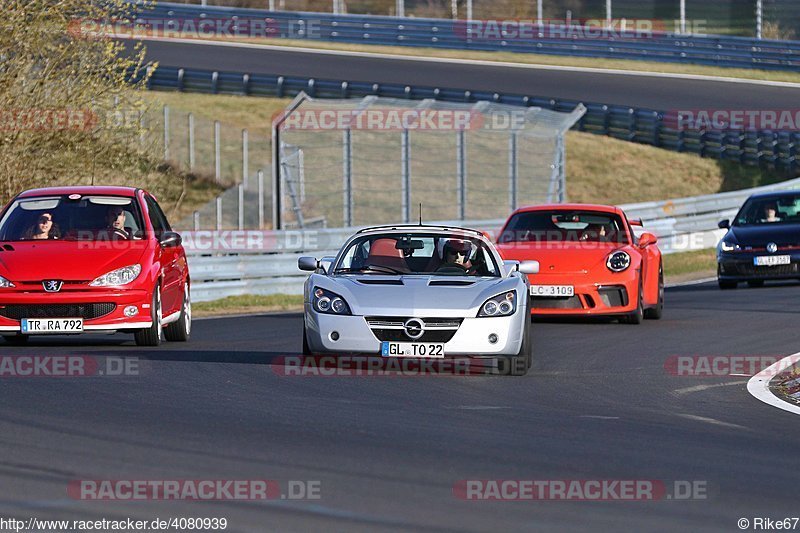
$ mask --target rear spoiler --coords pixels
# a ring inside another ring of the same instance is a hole
[[[641,218],[637,218],[639,219],[629,219],[629,223],[633,226],[637,226],[642,227],[644,226],[643,222]]]

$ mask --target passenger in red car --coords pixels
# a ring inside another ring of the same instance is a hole
[[[44,213],[39,216],[36,224],[33,225],[26,230],[23,236],[23,240],[36,240],[59,239],[61,236],[59,226],[53,221],[53,217],[51,213]]]

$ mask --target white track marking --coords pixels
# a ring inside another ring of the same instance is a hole
[[[710,389],[721,387],[737,385],[741,385],[747,383],[743,381],[737,381],[731,382],[701,385],[674,390],[673,393],[679,395],[683,395],[697,392],[701,392]]]
[[[697,280],[693,280],[689,281],[665,284],[665,288],[670,288],[688,286],[703,284],[715,281],[717,281],[716,277],[711,278],[705,278]]]
[[[125,34],[111,34],[113,38],[189,44],[280,51],[290,53],[304,53],[324,55],[359,57],[407,61],[487,66],[491,66],[520,69],[594,73],[630,76],[665,78],[758,85],[791,88],[800,88],[800,83],[693,74],[670,73],[587,67],[533,64],[499,61],[419,56],[396,54],[296,47],[285,46],[196,39],[143,36],[132,37]]]
[[[747,430],[749,431],[749,428],[736,424],[726,422],[722,421],[712,418],[689,414],[677,413],[677,416],[687,419],[707,423],[713,425],[725,427],[734,429]]]
[[[761,372],[750,379],[747,386],[748,392],[756,398],[761,401],[778,408],[796,414],[800,414],[800,406],[794,405],[783,400],[776,396],[770,391],[769,386],[771,380],[776,374],[789,368],[794,365],[800,363],[800,353],[796,353],[782,359]]]

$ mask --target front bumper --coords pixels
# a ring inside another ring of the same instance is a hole
[[[451,338],[444,343],[444,351],[446,356],[456,355],[467,356],[515,355],[519,352],[523,339],[524,327],[529,327],[528,316],[519,310],[509,317],[459,318],[462,322]],[[308,345],[314,353],[363,354],[380,355],[382,341],[370,327],[365,316],[342,316],[318,313],[306,302],[304,311]],[[489,340],[489,334],[497,334],[497,341],[493,344]],[[430,341],[405,339],[401,342],[436,342]],[[334,341],[331,335],[334,331],[339,334],[338,340]]]
[[[602,316],[627,314],[636,310],[638,299],[638,271],[632,269],[618,274],[611,273],[601,279],[590,279],[586,274],[556,274],[542,273],[529,276],[531,285],[570,285],[574,287],[574,297],[531,297],[531,314],[538,316],[576,315],[583,316],[598,315]]]
[[[37,315],[42,313],[54,316],[47,316],[43,318],[83,318],[80,316],[55,316],[65,310],[69,314],[75,314],[77,310],[82,310],[91,304],[113,304],[113,310],[96,318],[84,318],[84,332],[107,332],[142,329],[152,326],[151,311],[152,293],[143,289],[100,289],[96,290],[68,291],[55,293],[16,291],[0,292],[0,333],[19,333],[21,328],[19,318],[36,318],[40,316],[17,316],[21,313]],[[123,310],[129,306],[136,306],[138,310],[137,314],[131,317],[125,316]]]
[[[767,252],[724,252],[718,251],[717,255],[718,267],[718,278],[723,281],[747,281],[793,279],[800,279],[800,251],[779,251],[772,255]],[[771,266],[756,266],[754,262],[756,256],[789,255],[791,259],[791,264]]]

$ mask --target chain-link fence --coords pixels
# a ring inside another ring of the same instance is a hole
[[[164,106],[160,108],[150,110],[143,119],[148,133],[148,146],[153,153],[169,164],[194,178],[212,181],[228,188],[219,198],[203,207],[191,216],[175,222],[175,226],[180,229],[222,229],[246,227],[251,228],[263,227],[270,221],[271,203],[271,145],[270,140],[224,123],[197,116],[193,113]]]
[[[349,226],[417,221],[420,203],[424,220],[452,220],[501,218],[520,204],[565,201],[564,134],[585,112],[581,106],[571,113],[560,113],[534,107],[526,108],[482,102],[477,104],[459,104],[428,100],[417,101],[371,97],[352,100],[314,100],[301,93],[285,114],[274,125],[280,148],[280,209],[275,212],[275,227]]]
[[[636,19],[652,20],[656,28],[666,31],[677,31],[681,29],[682,12],[686,32],[748,36],[756,36],[758,0],[610,0],[541,0],[541,14],[544,19],[567,20],[575,21],[605,19],[610,16],[606,8],[611,7],[610,18],[616,21]],[[291,11],[333,12],[353,14],[446,18],[495,20],[493,19],[516,19],[537,20],[540,4],[535,0],[207,0],[208,5],[215,5]],[[775,39],[796,39],[800,32],[800,3],[796,0],[761,0],[763,18],[762,37]],[[201,0],[185,0],[180,3],[199,4]]]

